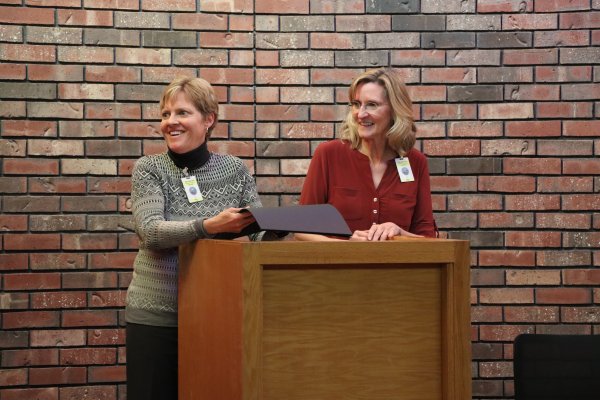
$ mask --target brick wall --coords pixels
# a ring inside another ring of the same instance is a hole
[[[321,141],[333,138],[346,109],[347,83],[366,67],[392,65],[402,72],[415,103],[421,149],[430,157],[434,208],[443,235],[472,241],[473,398],[511,398],[513,341],[523,332],[600,334],[600,50],[600,0],[587,0],[157,0],[0,0],[0,207],[1,322],[0,400],[125,399],[124,298],[137,243],[130,217],[129,178],[133,161],[142,155],[165,150],[157,128],[157,102],[163,86],[176,75],[202,76],[214,84],[223,108],[211,149],[242,156],[255,174],[264,205],[293,204],[297,199],[312,151]]]

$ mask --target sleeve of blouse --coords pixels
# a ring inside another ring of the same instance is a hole
[[[320,204],[325,204],[328,200],[327,196],[328,190],[327,159],[321,144],[316,150],[310,163],[300,196],[299,204],[303,205]]]
[[[164,216],[165,198],[161,183],[161,179],[158,175],[150,160],[145,157],[136,162],[132,175],[132,213],[135,225],[135,229],[140,239],[140,246],[149,249],[157,250],[175,247],[206,236],[206,234],[197,220],[191,219],[187,221],[166,221]]]
[[[419,181],[416,205],[411,224],[410,232],[428,237],[436,237],[436,230],[433,216],[430,183],[430,178],[426,156],[422,155],[423,158],[419,164]]]

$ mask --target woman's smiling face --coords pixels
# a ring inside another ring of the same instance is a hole
[[[208,129],[214,122],[214,115],[204,116],[195,106],[190,100],[186,93],[179,91],[170,100],[165,103],[161,113],[161,119],[160,128],[169,149],[175,153],[181,154],[186,153],[199,147],[206,139],[206,134]]]
[[[358,86],[351,104],[352,108],[353,117],[358,126],[358,134],[362,140],[385,139],[386,135],[392,124],[392,117],[391,108],[384,87],[376,83],[368,82]]]

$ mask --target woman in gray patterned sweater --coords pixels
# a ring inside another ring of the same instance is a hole
[[[134,262],[133,278],[127,292],[126,313],[127,400],[177,399],[177,292],[178,246],[196,239],[210,238],[219,233],[236,233],[255,221],[250,213],[239,213],[240,208],[261,206],[253,178],[241,160],[233,156],[210,153],[207,148],[207,141],[217,121],[218,103],[212,86],[205,80],[198,78],[181,78],[175,80],[166,88],[160,101],[161,119],[160,128],[168,148],[168,152],[143,157],[135,163],[132,178],[132,207],[136,230],[140,240],[139,251]]]

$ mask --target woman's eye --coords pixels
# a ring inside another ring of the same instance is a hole
[[[164,113],[161,114],[162,119],[167,119],[169,117],[169,113],[164,112]]]

